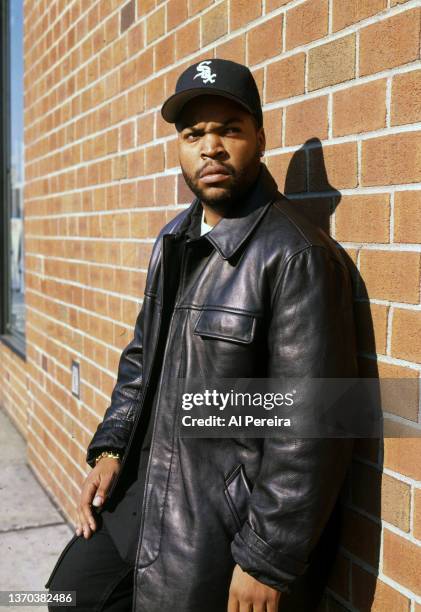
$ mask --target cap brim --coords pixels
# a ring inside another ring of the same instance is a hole
[[[243,107],[253,115],[252,109],[240,99],[234,95],[222,90],[203,87],[205,88],[194,88],[177,93],[174,94],[165,101],[161,109],[161,114],[165,121],[172,123],[176,122],[182,109],[188,101],[197,97],[205,95],[213,95],[227,98],[234,101]]]

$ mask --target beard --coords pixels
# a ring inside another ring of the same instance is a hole
[[[257,144],[252,158],[248,164],[239,170],[236,170],[230,163],[218,161],[218,165],[222,165],[229,174],[229,185],[221,187],[207,187],[203,188],[199,186],[201,168],[192,175],[187,174],[184,168],[181,166],[182,173],[187,185],[194,194],[205,204],[223,216],[229,216],[229,211],[234,212],[236,206],[243,198],[257,178],[258,173],[260,166],[260,151]]]

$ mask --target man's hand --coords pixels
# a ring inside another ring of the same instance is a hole
[[[77,509],[79,519],[76,528],[76,534],[79,536],[83,532],[85,539],[89,539],[96,528],[96,523],[91,510],[91,505],[100,506],[104,503],[106,496],[112,482],[117,475],[120,469],[120,460],[110,457],[103,457],[92,470],[87,477],[82,485],[80,503]]]
[[[228,608],[227,612],[278,612],[278,608],[281,592],[271,587],[260,582],[249,574],[243,571],[237,563],[234,569],[229,592]]]

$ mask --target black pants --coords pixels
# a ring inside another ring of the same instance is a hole
[[[53,602],[47,609],[51,612],[68,612],[72,611],[83,612],[131,612],[132,606],[134,573],[133,564],[122,560],[109,534],[103,521],[97,519],[97,529],[89,539],[75,534],[65,546],[45,586],[50,592],[57,591],[76,591],[76,606],[55,606]]]

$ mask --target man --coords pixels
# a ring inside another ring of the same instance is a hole
[[[210,59],[192,65],[179,76],[174,94],[162,106],[163,119],[177,126],[179,161],[185,180],[197,198],[160,231],[152,252],[142,306],[135,325],[134,338],[123,351],[111,403],[88,448],[87,461],[93,468],[83,486],[77,531],[61,555],[46,586],[78,591],[80,609],[89,609],[89,596],[109,610],[131,609],[127,596],[133,571],[133,611],[142,612],[262,612],[316,610],[327,573],[335,506],[350,458],[352,444],[349,440],[276,436],[261,438],[189,438],[180,436],[177,424],[180,411],[176,380],[200,376],[213,378],[354,377],[357,373],[351,285],[345,262],[332,239],[309,222],[281,192],[261,160],[266,146],[261,105],[256,83],[247,67],[225,60]],[[102,513],[92,514],[97,503]]]

